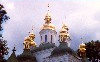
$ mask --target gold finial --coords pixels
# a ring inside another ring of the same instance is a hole
[[[48,3],[48,13],[49,11],[49,7],[50,7]]]
[[[48,3],[48,11],[45,17],[45,19],[44,19],[46,24],[52,23],[51,22],[51,17],[49,11],[49,7],[50,7]]]
[[[32,26],[32,31],[29,35],[30,39],[34,40],[35,36],[35,33],[34,35],[33,30],[34,26]]]
[[[82,44],[83,42],[83,38],[81,38]]]
[[[84,41],[82,37],[81,40],[82,44],[84,44]]]
[[[32,32],[29,32],[29,34],[34,32],[33,31],[34,26],[32,26]]]
[[[34,26],[32,26],[32,34],[33,32]]]
[[[43,29],[48,29],[55,30],[55,26],[52,24],[51,23],[51,19],[52,21],[51,16],[49,12],[49,7],[50,7],[48,3],[48,7],[47,5],[48,9],[48,11],[47,12],[44,19],[45,23],[42,28]]]

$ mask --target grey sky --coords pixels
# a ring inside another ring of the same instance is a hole
[[[17,52],[16,52],[17,54],[21,53],[20,50],[22,51],[23,47],[24,38],[27,36],[29,31],[31,31],[32,25],[34,25],[34,33],[36,34],[36,38],[35,40],[38,45],[40,43],[40,39],[39,33],[40,29],[44,22],[44,18],[46,13],[47,13],[47,5],[49,2],[50,6],[50,11],[52,19],[52,24],[54,24],[59,35],[59,30],[60,30],[62,26],[62,22],[69,26],[69,32],[72,40],[71,42],[71,46],[75,51],[78,47],[78,46],[81,42],[80,38],[82,37],[84,38],[84,42],[92,40],[100,40],[100,1],[98,0],[94,0],[90,1],[90,0],[83,1],[77,0],[78,1],[70,0],[52,0],[3,0],[1,1],[0,1],[5,7],[5,8],[7,11],[8,15],[10,18],[10,20],[3,25],[4,29],[3,35],[4,37],[8,42],[8,47],[10,48],[10,52],[11,51],[14,45],[15,44],[16,44]],[[58,41],[57,42],[58,44]]]

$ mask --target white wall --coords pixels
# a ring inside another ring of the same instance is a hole
[[[51,55],[51,51],[52,52],[54,48],[50,49],[48,49],[37,52],[35,54],[37,61],[38,62],[43,62],[45,60],[43,59]]]
[[[47,29],[48,30],[44,30],[40,31],[40,39],[42,35],[42,41],[40,42],[45,42],[45,35],[47,35],[47,42],[51,42],[51,34],[52,36],[52,43],[55,43],[56,39],[56,33],[57,35],[56,31]]]

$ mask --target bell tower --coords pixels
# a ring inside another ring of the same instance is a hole
[[[54,43],[56,41],[55,38],[57,33],[55,29],[55,27],[52,23],[51,25],[51,19],[52,21],[51,16],[49,12],[49,9],[48,10],[48,11],[44,19],[45,21],[45,22],[42,27],[41,31],[39,32],[41,39],[41,43]],[[49,8],[49,4],[48,3],[48,8]]]

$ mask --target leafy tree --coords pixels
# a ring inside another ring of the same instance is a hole
[[[100,41],[99,40],[95,41],[92,40],[92,41],[85,43],[86,47],[85,46],[86,50],[86,58],[90,60],[88,61],[95,62],[99,62],[100,60]],[[81,57],[80,54],[79,48],[77,51],[78,56]]]
[[[8,53],[8,47],[6,47],[7,45],[7,41],[2,39],[0,39],[0,62],[4,62],[5,60],[4,59],[4,55],[7,55]]]
[[[10,18],[6,15],[7,13],[4,9],[3,5],[0,4],[0,31],[4,30],[2,28],[2,23]]]
[[[93,41],[86,43],[86,53],[87,59],[88,57],[90,61],[94,62],[98,62],[100,59],[100,41],[99,40],[95,41],[91,40]]]
[[[2,35],[1,33],[3,29],[2,28],[2,23],[7,22],[5,21],[9,19],[10,18],[6,15],[7,13],[4,9],[3,5],[0,4],[0,62],[5,62],[4,55],[7,55],[8,53],[7,41],[5,40],[3,40]]]

